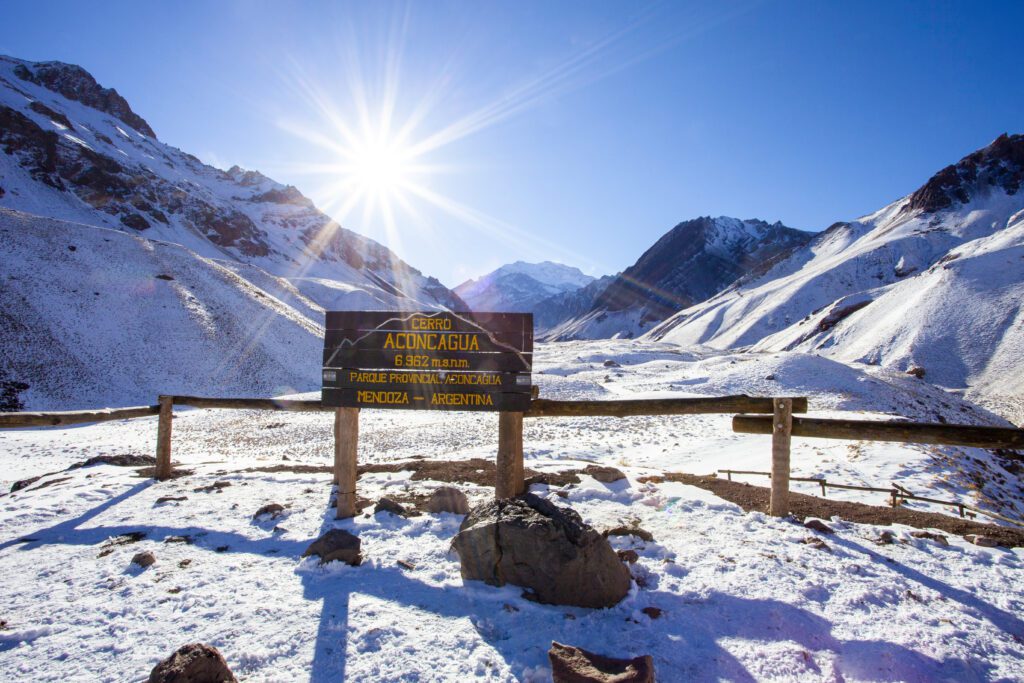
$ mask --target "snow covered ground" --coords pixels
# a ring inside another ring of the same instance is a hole
[[[14,480],[55,471],[22,491],[0,498],[0,658],[7,680],[145,680],[153,665],[185,642],[204,641],[219,647],[242,680],[548,680],[546,652],[552,639],[615,656],[653,655],[660,680],[1024,680],[1024,550],[976,547],[950,535],[948,548],[895,527],[896,544],[875,545],[883,528],[833,520],[828,552],[801,542],[813,533],[798,524],[744,511],[704,490],[677,483],[640,483],[637,478],[666,471],[708,473],[720,468],[767,470],[769,437],[732,434],[728,416],[533,419],[525,424],[526,466],[539,470],[575,469],[591,461],[621,468],[629,479],[605,485],[586,476],[561,497],[542,484],[533,491],[573,508],[598,529],[633,521],[654,535],[651,543],[632,536],[611,538],[616,549],[635,548],[641,559],[631,570],[640,580],[622,603],[606,611],[540,605],[521,598],[519,589],[461,581],[457,556],[447,551],[461,518],[447,514],[401,518],[385,513],[336,522],[328,506],[330,474],[245,469],[330,463],[332,446],[329,415],[181,410],[174,424],[173,457],[194,474],[161,484],[137,477],[132,469],[105,465],[58,472],[93,455],[154,452],[155,419],[70,428],[0,432],[0,474],[5,491]],[[731,394],[808,395],[815,416],[852,410],[866,420],[890,415],[999,425],[999,418],[910,376],[798,353],[736,354],[687,352],[667,343],[602,341],[539,345],[535,378],[547,398],[611,398]],[[894,479],[915,492],[962,500],[1021,517],[1018,479],[1001,469],[987,450],[794,439],[794,475],[884,486]],[[359,458],[366,463],[495,456],[498,419],[494,414],[363,411]],[[336,525],[362,537],[365,563],[355,568],[300,558],[311,540]],[[428,492],[444,483],[412,480],[408,471],[363,475],[358,493],[371,499]],[[270,501],[288,506],[283,519],[253,521],[252,513]],[[829,492],[830,497],[881,504],[882,494]],[[130,565],[131,556],[151,549],[157,562],[145,571]],[[459,484],[475,503],[494,495],[489,487]],[[146,534],[138,543],[119,543],[132,531]],[[231,482],[219,492],[199,490],[217,481]],[[157,503],[157,498],[182,496],[188,500]],[[990,480],[978,490],[979,470]]]

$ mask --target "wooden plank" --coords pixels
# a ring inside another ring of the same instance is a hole
[[[334,477],[337,484],[336,505],[336,518],[354,517],[357,512],[356,503],[357,461],[359,422],[359,408],[337,408],[335,412],[334,429],[335,452],[334,457]]]
[[[774,405],[772,447],[771,482],[769,513],[773,516],[783,517],[789,514],[790,453],[791,449],[792,413],[792,400],[787,398],[775,398]]]
[[[400,409],[481,411],[526,411],[531,401],[529,393],[508,393],[502,392],[480,393],[461,392],[448,388],[433,389],[429,387],[415,388],[402,388],[392,391],[324,388],[322,392],[322,404],[327,407],[354,407]]]
[[[263,410],[297,412],[317,412],[334,410],[329,407],[324,407],[320,400],[286,400],[267,398],[215,398],[188,396],[171,396],[174,405],[184,405],[201,408],[235,409],[242,410]]]
[[[539,399],[533,401],[524,417],[612,416],[619,417],[649,415],[702,414],[744,412],[773,412],[773,403],[771,398],[738,395],[721,397],[650,399],[566,401]],[[804,397],[791,398],[794,412],[807,412],[807,399]],[[771,426],[771,417],[764,417]]]
[[[532,353],[494,353],[451,351],[409,352],[387,349],[338,348],[324,350],[323,359],[323,367],[329,368],[390,369],[513,372],[530,372],[532,368]]]
[[[338,389],[391,390],[420,387],[429,387],[473,393],[491,393],[495,392],[530,393],[532,389],[531,382],[531,375],[524,373],[488,373],[428,371],[371,370],[349,369],[324,369],[323,374],[323,386]]]
[[[424,346],[428,348],[437,347],[441,350],[476,350],[484,352],[533,352],[533,337],[522,330],[495,332],[488,330],[456,331],[417,331],[386,329],[341,329],[343,330],[325,330],[324,343],[325,348],[344,348],[348,347],[371,348],[405,348],[409,350],[417,350]]]
[[[171,445],[173,410],[172,397],[163,395],[158,397],[159,405],[159,417],[157,433],[156,461],[155,465],[154,476],[157,480],[165,480],[171,477],[172,473],[171,452]]]
[[[1007,428],[911,422],[888,422],[856,420],[809,418],[793,418],[793,436],[818,438],[936,444],[974,447],[1015,449],[1024,448],[1024,430]],[[733,430],[740,433],[769,434],[772,430],[771,418],[767,416],[738,415],[733,418]]]
[[[500,412],[499,418],[498,451],[496,465],[495,495],[498,500],[515,497],[522,494],[525,490],[525,482],[523,476],[523,414],[519,412]]]
[[[152,416],[160,413],[160,405],[153,405],[112,409],[111,408],[77,411],[29,412],[8,412],[0,413],[0,428],[18,428],[60,426],[88,423],[93,423]]]

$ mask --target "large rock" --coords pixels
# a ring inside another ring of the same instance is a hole
[[[465,494],[457,488],[451,487],[442,487],[434,491],[427,504],[427,510],[432,513],[440,513],[445,512],[466,515],[469,511],[469,503]]]
[[[473,509],[463,522],[451,545],[460,557],[462,577],[498,586],[511,584],[531,589],[539,602],[597,608],[609,607],[619,602],[630,590],[630,574],[604,537],[584,522],[574,510],[557,506],[531,493],[515,499],[493,500]]]
[[[181,647],[169,657],[156,665],[150,674],[149,683],[236,683],[237,681],[220,652],[212,646],[201,643],[193,643]]]
[[[320,556],[320,564],[325,564],[331,561],[337,560],[353,566],[359,565],[361,561],[360,547],[361,543],[359,537],[340,529],[332,529],[324,534],[310,545],[303,554],[303,557],[314,555]]]
[[[574,647],[553,642],[548,654],[552,669],[552,679],[554,683],[654,683],[654,670],[652,657],[648,655],[630,659],[615,659]]]

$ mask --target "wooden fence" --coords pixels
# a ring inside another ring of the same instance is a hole
[[[808,411],[808,402],[806,397],[752,397],[741,395],[718,397],[595,401],[591,400],[567,401],[533,398],[526,412],[500,412],[495,492],[497,498],[515,497],[525,491],[523,452],[523,418],[711,414],[734,414],[732,429],[739,433],[772,435],[769,514],[785,517],[789,511],[789,481],[808,481],[790,476],[791,437],[805,437],[956,445],[995,449],[1024,448],[1024,429],[894,421],[831,420],[793,416]],[[0,413],[0,428],[58,426],[160,415],[158,420],[155,477],[162,480],[173,476],[171,456],[172,412],[174,405],[202,408],[334,413],[334,482],[338,487],[336,516],[350,517],[356,513],[356,456],[358,448],[359,408],[327,408],[317,400],[283,400],[268,398],[215,398],[188,396],[160,396],[156,405],[116,409],[81,411]],[[975,511],[1007,521],[1015,521],[965,506]],[[950,502],[912,496],[916,499],[945,504]],[[870,488],[825,483],[836,488]]]

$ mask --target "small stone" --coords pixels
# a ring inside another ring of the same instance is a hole
[[[610,359],[609,359],[605,361],[604,360],[603,366],[606,367],[612,367],[617,368],[622,366],[619,363],[614,360]]]
[[[647,655],[631,659],[619,659],[608,657],[579,648],[553,642],[548,654],[551,665],[553,683],[654,683],[655,677],[652,657]]]
[[[377,503],[374,509],[374,513],[385,512],[400,516],[407,516],[408,513],[405,507],[399,503],[389,498],[385,497],[380,499]]]
[[[926,374],[925,368],[917,366],[911,366],[906,372],[906,374],[913,376],[922,380]]]
[[[982,547],[998,547],[998,542],[994,539],[987,536],[976,534],[970,534],[963,537],[965,540],[975,545]]]
[[[833,534],[834,530],[819,519],[810,519],[804,522],[804,527],[805,527],[814,531],[826,534]]]
[[[171,502],[179,502],[188,500],[187,496],[163,496],[156,499],[156,504],[161,504]]]
[[[613,467],[596,465],[589,465],[582,472],[588,474],[598,481],[604,483],[610,483],[627,478],[625,474],[619,470]]]
[[[874,542],[877,545],[889,545],[895,543],[895,535],[890,531],[886,530],[881,532],[879,538],[875,539]]]
[[[639,558],[638,553],[634,550],[628,549],[626,550],[621,550],[617,551],[617,555],[621,561],[626,562],[633,564],[637,562]]]
[[[311,544],[303,554],[303,557],[314,555],[320,557],[320,564],[325,564],[332,561],[340,561],[355,567],[361,563],[360,549],[361,543],[359,537],[340,529],[332,529]]]
[[[468,499],[464,493],[458,489],[453,487],[442,487],[434,491],[427,504],[427,511],[433,513],[443,513],[443,512],[466,515],[470,510]]]
[[[154,554],[150,551],[144,551],[134,555],[131,562],[143,568],[146,568],[154,564],[156,560]]]
[[[237,683],[237,679],[232,672],[220,652],[212,646],[201,643],[193,643],[181,647],[169,657],[156,665],[150,674],[149,683]]]
[[[187,535],[180,535],[178,536],[169,536],[165,538],[163,542],[166,544],[192,544],[194,541],[192,537]]]
[[[661,609],[653,606],[648,606],[641,610],[644,614],[648,615],[652,620],[660,618],[663,613]]]
[[[776,378],[774,374],[768,374],[763,378],[767,381],[774,381]]]
[[[178,567],[181,568],[186,568],[191,565],[192,561],[192,560],[187,558],[180,561],[179,560]]]
[[[818,538],[814,537],[808,537],[800,541],[803,543],[810,546],[810,547],[828,552],[832,552],[830,548],[825,542]]]
[[[913,537],[932,540],[938,544],[943,546],[948,547],[949,543],[946,536],[943,535],[925,531],[914,531],[909,534]]]
[[[616,527],[610,528],[605,530],[602,535],[607,538],[609,536],[622,536],[633,535],[641,539],[646,542],[653,542],[654,538],[652,534],[644,529],[634,524],[630,526],[621,525]]]
[[[260,507],[253,516],[254,520],[266,515],[270,516],[271,519],[275,519],[283,513],[285,509],[284,506],[277,503],[270,503]]]

